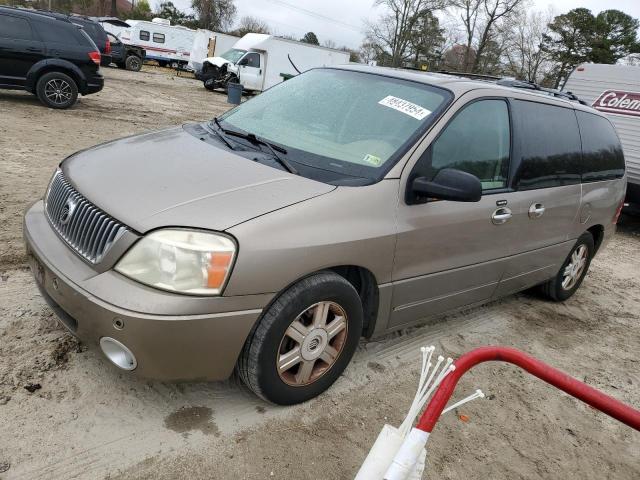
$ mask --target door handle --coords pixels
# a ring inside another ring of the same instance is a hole
[[[535,203],[530,206],[528,213],[529,217],[529,218],[533,219],[540,218],[544,213],[546,209],[545,208],[543,204],[539,203]]]
[[[512,211],[508,208],[503,207],[496,209],[493,213],[491,217],[493,224],[497,225],[501,225],[506,223],[512,216]]]

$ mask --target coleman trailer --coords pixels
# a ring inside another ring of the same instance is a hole
[[[272,35],[249,33],[233,45],[232,49],[218,57],[212,57],[204,59],[202,71],[196,78],[202,79],[207,89],[225,88],[228,83],[241,83],[245,91],[261,92],[301,72],[318,67],[336,65],[349,63],[349,52],[317,46],[281,38]]]
[[[585,63],[575,68],[566,81],[563,90],[571,92],[596,109],[606,114],[614,125],[620,138],[623,148],[626,161],[628,182],[626,201],[640,205],[640,67],[632,66],[595,64]]]

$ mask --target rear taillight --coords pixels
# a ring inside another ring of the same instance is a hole
[[[107,38],[105,46],[105,54],[110,54],[111,52],[111,44],[109,39]]]
[[[622,210],[624,206],[624,198],[620,203],[613,218],[612,223],[615,224],[617,223],[622,212]]]
[[[101,54],[97,51],[93,51],[88,54],[90,58],[96,65],[100,65],[101,61]]]

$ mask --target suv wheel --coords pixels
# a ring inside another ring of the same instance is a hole
[[[351,284],[344,278],[332,272],[323,272],[306,278],[289,288],[267,309],[247,340],[239,359],[237,370],[244,383],[261,398],[282,405],[291,405],[311,399],[328,389],[342,373],[352,358],[361,336],[363,312],[359,295]]]
[[[142,66],[142,61],[139,56],[133,55],[131,55],[126,58],[125,65],[126,70],[133,71],[137,72],[141,70]]]
[[[552,279],[541,286],[542,293],[550,299],[558,302],[566,300],[572,296],[580,286],[588,270],[595,251],[595,247],[593,237],[589,231],[580,236],[554,279]]]
[[[49,72],[40,77],[36,85],[36,93],[40,101],[45,105],[51,108],[60,109],[65,109],[70,107],[75,104],[78,96],[78,88],[76,82],[69,76],[60,72]]]

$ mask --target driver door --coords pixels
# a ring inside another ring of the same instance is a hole
[[[393,274],[393,293],[390,326],[399,326],[450,310],[488,300],[496,289],[504,270],[504,260],[509,254],[516,235],[509,207],[512,194],[508,188],[511,142],[509,106],[505,99],[481,98],[467,104],[457,111],[408,174],[402,177],[408,193],[400,202],[398,216],[398,233]],[[431,181],[442,168],[453,168],[474,174],[482,181],[483,195],[479,202],[459,202],[440,200],[419,201],[411,199],[411,182],[419,176]]]
[[[255,52],[248,52],[239,62],[239,76],[240,82],[245,90],[249,90],[262,91],[264,80],[262,62],[263,61],[262,54]]]

